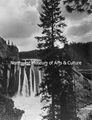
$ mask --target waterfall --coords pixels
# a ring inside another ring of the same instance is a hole
[[[19,79],[18,90],[17,95],[20,95],[20,82],[22,81],[20,81],[21,69],[19,65],[18,66],[19,75],[18,78]]]
[[[32,92],[34,92],[34,85],[35,87],[34,79],[35,79],[33,66],[32,66],[30,74],[31,75],[31,79],[32,83],[31,81]]]
[[[10,71],[8,71],[8,75],[7,84],[8,92],[9,90],[14,91],[14,86],[15,86],[17,87],[17,91],[14,92],[16,93],[14,93],[12,98],[14,102],[14,105],[16,108],[24,110],[25,112],[22,117],[21,120],[39,120],[41,119],[40,115],[41,113],[41,109],[42,107],[40,101],[40,95],[38,98],[38,96],[36,97],[37,94],[39,94],[39,86],[42,80],[42,72],[43,71],[39,70],[39,66],[35,66],[34,64],[27,65],[29,64],[19,63],[21,64],[12,64],[10,65],[11,67]],[[13,86],[11,86],[12,84]],[[19,85],[17,86],[15,85]],[[15,79],[12,79],[13,78]]]
[[[7,74],[7,93],[8,95],[8,90],[10,79],[10,72],[9,68],[10,70],[10,65],[8,65]]]
[[[24,70],[24,77],[22,89],[21,93],[23,96],[27,96],[28,94],[28,84],[27,77],[25,69]]]
[[[41,82],[42,76],[42,72],[39,68],[39,66],[35,66],[34,64],[28,64],[30,65],[21,63],[20,64],[14,63],[15,64],[10,64],[10,69],[7,70],[7,91],[10,96],[14,96],[15,94],[18,95],[29,96],[34,95],[34,96],[39,94],[40,91],[39,88]]]
[[[34,71],[34,67],[35,66],[31,65],[30,72],[30,78],[31,90],[31,95],[34,96],[35,92],[34,87],[35,89],[35,80]]]

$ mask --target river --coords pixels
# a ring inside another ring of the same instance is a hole
[[[15,107],[25,111],[25,112],[22,117],[21,120],[41,120],[41,108],[42,106],[40,101],[40,97],[36,97],[32,96],[29,97],[25,96],[15,96],[12,98],[14,102],[14,105]]]

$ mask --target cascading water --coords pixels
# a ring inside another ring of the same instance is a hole
[[[25,111],[25,112],[22,117],[21,120],[39,120],[41,119],[40,115],[41,113],[41,109],[40,96],[35,97],[37,96],[35,95],[38,95],[39,91],[39,87],[41,80],[42,76],[41,75],[41,71],[40,71],[38,66],[30,65],[25,65],[27,64],[22,65],[18,64],[16,68],[16,63],[15,66],[13,64],[12,71],[10,71],[10,75],[9,79],[10,78],[9,82],[7,86],[8,88],[6,89],[10,89],[12,91],[13,91],[14,94],[12,98],[14,102],[15,106],[16,107]],[[15,88],[15,93],[13,87],[15,86],[18,85],[17,88],[17,92]],[[13,78],[14,78],[14,81],[10,79]],[[18,72],[18,74],[15,73]],[[13,88],[11,89],[9,88]]]

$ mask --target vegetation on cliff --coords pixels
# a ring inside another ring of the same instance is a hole
[[[0,58],[5,59],[5,58],[9,58],[13,60],[18,60],[19,58],[19,51],[17,47],[15,45],[11,44],[11,45],[6,43],[6,41],[2,38],[0,36]]]

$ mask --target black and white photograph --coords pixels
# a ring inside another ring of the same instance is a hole
[[[92,55],[92,0],[0,0],[0,120],[92,120]]]

